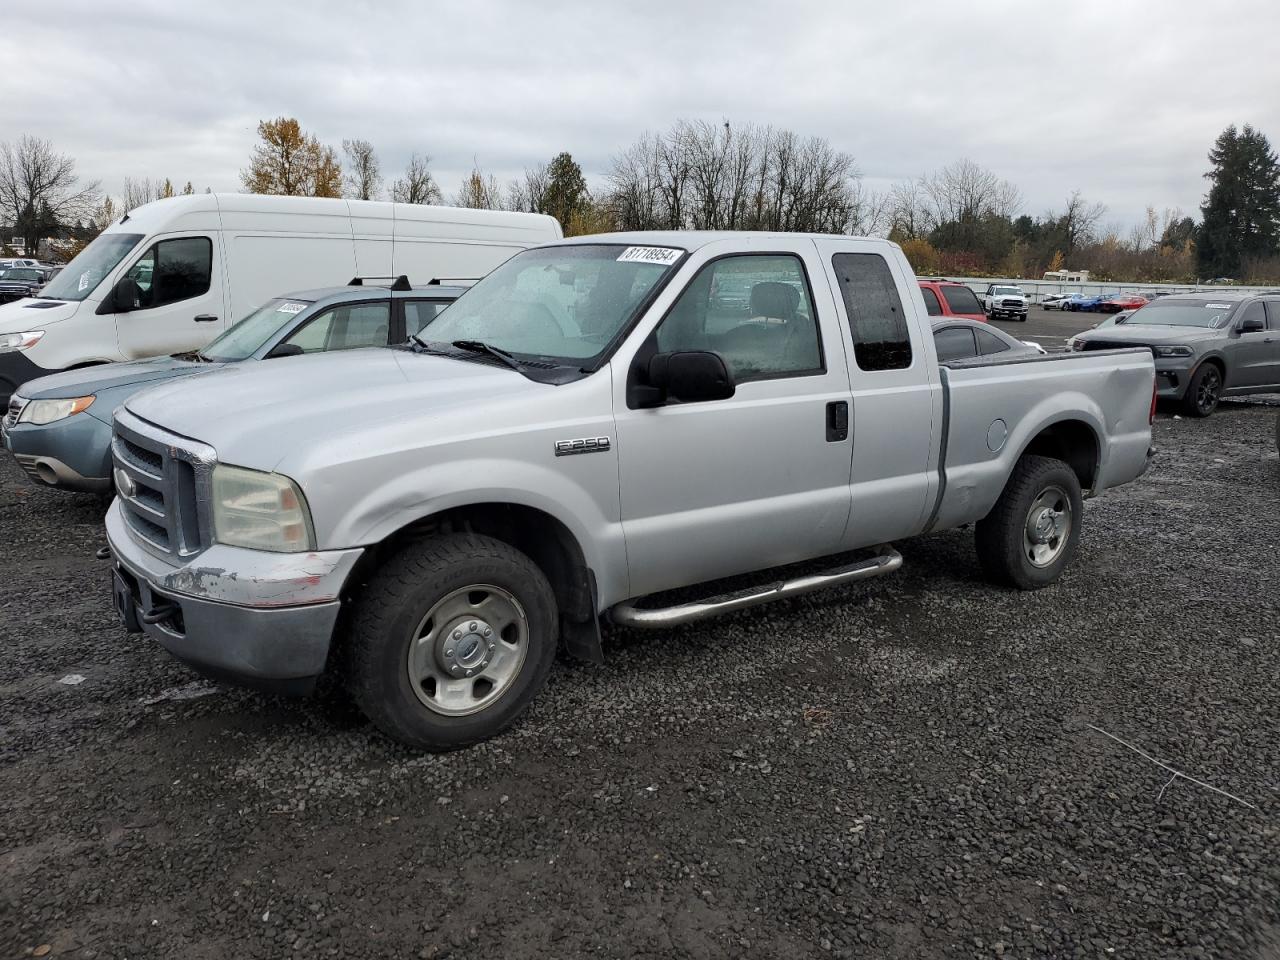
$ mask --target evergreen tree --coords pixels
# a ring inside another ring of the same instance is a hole
[[[1203,220],[1197,232],[1197,266],[1201,277],[1239,276],[1245,259],[1271,256],[1280,251],[1280,162],[1265,136],[1247,124],[1239,132],[1233,124],[1218,137],[1208,156],[1213,168],[1204,176],[1212,183],[1202,210]]]
[[[553,216],[567,229],[574,219],[583,215],[590,201],[590,195],[581,169],[568,152],[561,152],[547,166],[547,181],[542,203],[543,211]]]

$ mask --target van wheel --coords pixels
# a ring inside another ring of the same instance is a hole
[[[361,711],[385,734],[412,747],[434,751],[459,748],[492,737],[519,718],[545,683],[555,656],[558,615],[554,595],[545,575],[527,556],[502,541],[474,534],[447,534],[406,547],[386,561],[358,598],[353,616],[348,686]]]
[[[1083,504],[1079,481],[1072,469],[1060,460],[1027,454],[1019,460],[998,501],[989,514],[975,525],[975,540],[979,561],[986,574],[994,581],[1027,590],[1042,588],[1056,581],[1073,557],[1079,541]]]
[[[1215,363],[1206,362],[1201,365],[1192,378],[1183,400],[1184,409],[1190,416],[1198,418],[1208,417],[1216,410],[1222,390],[1222,376]]]

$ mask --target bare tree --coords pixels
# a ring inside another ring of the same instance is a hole
[[[25,238],[28,254],[37,251],[40,242],[61,227],[92,215],[99,199],[97,181],[81,185],[75,171],[75,162],[70,156],[56,153],[50,141],[24,135],[15,142],[0,144],[0,216],[20,230]]]
[[[1075,190],[1068,198],[1064,212],[1058,219],[1059,227],[1064,239],[1065,252],[1068,256],[1081,245],[1094,239],[1097,226],[1106,212],[1106,206],[1101,203],[1091,203],[1086,201],[1079,190]],[[1118,242],[1118,228],[1108,227],[1108,235]]]
[[[502,191],[495,177],[491,174],[485,175],[476,164],[471,172],[464,180],[454,198],[454,206],[467,208],[495,210],[503,208]]]
[[[125,177],[123,183],[121,202],[123,209],[127,212],[160,198],[161,193],[159,187],[148,178],[136,179]]]
[[[430,157],[413,153],[411,157],[403,177],[394,181],[391,187],[392,200],[399,203],[424,204],[441,203],[442,195],[429,168]]]
[[[1020,191],[1012,184],[968,159],[964,158],[923,177],[920,182],[926,201],[926,211],[931,229],[945,224],[972,223],[991,216],[1010,218],[1018,211],[1022,204]]]
[[[347,160],[345,179],[347,197],[357,199],[368,200],[375,199],[380,195],[383,181],[380,164],[373,147],[368,141],[360,139],[343,140],[342,148]]]
[[[890,189],[888,197],[890,230],[896,239],[905,240],[921,239],[928,234],[930,227],[930,217],[926,208],[927,200],[921,178],[895,183]]]

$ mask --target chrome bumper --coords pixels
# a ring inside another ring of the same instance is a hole
[[[210,675],[235,682],[305,693],[324,669],[340,604],[338,594],[363,550],[320,551],[296,554],[278,554],[216,544],[183,565],[168,564],[137,544],[128,531],[117,500],[110,508],[105,521],[113,566],[113,594],[117,612],[130,632],[142,632],[161,643],[171,654]]]

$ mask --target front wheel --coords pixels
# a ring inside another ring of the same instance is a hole
[[[353,617],[348,687],[363,713],[385,734],[410,746],[435,752],[463,747],[496,735],[523,714],[545,682],[554,659],[558,616],[554,594],[542,571],[524,554],[502,541],[479,535],[448,534],[408,546],[387,560],[359,597]]]
[[[1192,378],[1183,400],[1184,409],[1190,416],[1198,418],[1208,417],[1215,411],[1219,401],[1223,384],[1221,372],[1213,362],[1206,362],[1201,365]]]
[[[1080,484],[1073,470],[1061,460],[1027,454],[1018,461],[1004,490],[991,512],[976,524],[975,541],[980,564],[990,579],[1026,590],[1042,588],[1055,582],[1073,557],[1078,544],[1083,511]]]

